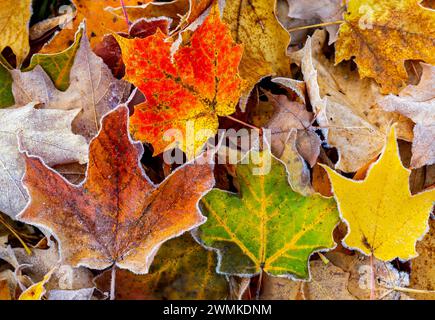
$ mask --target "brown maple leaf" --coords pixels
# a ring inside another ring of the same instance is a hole
[[[147,273],[154,255],[162,243],[185,232],[205,222],[205,218],[200,213],[197,206],[200,197],[212,188],[214,181],[212,165],[191,162],[179,168],[158,186],[154,185],[145,174],[139,162],[143,152],[142,144],[132,142],[128,133],[128,108],[122,105],[110,113],[103,119],[101,132],[90,144],[90,159],[85,182],[79,186],[72,185],[55,172],[51,170],[38,158],[26,156],[26,174],[23,181],[32,199],[20,216],[21,221],[51,230],[59,242],[62,262],[75,266],[81,265],[94,269],[103,269],[114,265],[142,274]]]

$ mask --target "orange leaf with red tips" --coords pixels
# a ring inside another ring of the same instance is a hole
[[[192,35],[188,43],[181,46],[171,60],[171,48],[174,41],[160,31],[144,39],[126,39],[118,36],[117,39],[121,47],[123,59],[126,66],[126,78],[143,92],[148,101],[135,107],[135,111],[131,119],[131,132],[135,138],[152,144],[156,155],[168,149],[177,146],[187,154],[188,158],[193,158],[201,149],[207,139],[215,135],[218,125],[218,116],[226,116],[235,112],[235,107],[240,96],[244,83],[238,74],[238,67],[244,49],[233,41],[228,26],[221,21],[218,8],[214,6],[205,21]],[[195,139],[184,138],[190,132],[194,133]],[[177,134],[167,132],[172,129],[178,129]]]
[[[191,162],[179,168],[158,186],[153,185],[143,171],[139,161],[143,152],[142,144],[132,142],[128,133],[128,109],[124,106],[117,108],[103,119],[101,132],[90,144],[90,158],[85,182],[78,186],[70,184],[57,173],[45,166],[39,158],[26,156],[26,174],[23,181],[29,192],[31,199],[28,206],[19,217],[21,221],[43,227],[52,231],[60,243],[61,255],[64,263],[76,266],[80,265],[95,269],[104,269],[114,265],[142,274],[147,272],[155,252],[163,242],[203,223],[205,219],[198,210],[197,204],[200,197],[212,187],[214,182],[212,165]]]

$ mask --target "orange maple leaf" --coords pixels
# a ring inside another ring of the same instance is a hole
[[[85,182],[78,186],[72,185],[56,172],[48,168],[39,158],[26,156],[26,174],[23,181],[29,192],[31,200],[28,206],[19,217],[21,221],[50,229],[60,243],[61,255],[64,263],[76,266],[82,265],[94,269],[104,269],[114,265],[142,274],[147,273],[155,252],[163,242],[203,223],[205,219],[198,210],[198,202],[201,196],[212,188],[214,181],[212,165],[191,162],[179,168],[158,186],[154,185],[144,173],[139,160],[144,152],[141,144],[132,142],[128,133],[128,109],[123,105],[114,110],[103,119],[101,132],[90,144],[90,158]]]
[[[237,72],[244,48],[233,41],[228,26],[222,22],[216,4],[204,22],[192,35],[188,44],[184,44],[175,53],[171,61],[172,39],[168,39],[163,32],[158,31],[153,35],[143,39],[128,39],[117,36],[126,68],[126,80],[138,87],[146,97],[146,102],[135,107],[135,111],[131,119],[131,132],[136,139],[151,143],[154,149],[154,154],[158,154],[170,148],[177,146],[186,153],[189,159],[197,155],[207,140],[216,134],[218,127],[218,116],[225,116],[234,113],[236,104],[240,96],[244,83]],[[186,137],[189,130],[195,134],[194,139]],[[178,129],[177,134],[173,131],[168,135],[170,129]]]

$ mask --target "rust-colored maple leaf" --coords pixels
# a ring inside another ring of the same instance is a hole
[[[126,79],[139,88],[144,94],[148,101],[135,107],[135,111],[131,119],[131,132],[136,139],[152,143],[154,150],[154,154],[158,154],[170,148],[177,146],[186,153],[190,159],[197,155],[208,138],[215,135],[218,125],[218,116],[226,116],[235,112],[235,106],[240,96],[244,83],[238,74],[238,66],[242,56],[243,50],[242,46],[236,45],[231,36],[228,26],[221,21],[218,8],[214,6],[203,24],[193,33],[188,42],[182,45],[175,53],[171,61],[171,48],[174,42],[159,30],[154,35],[141,39],[126,39],[118,36],[117,39],[121,47],[123,59],[126,66]],[[195,139],[185,139],[187,127],[195,133]],[[178,129],[180,134],[169,137],[164,136],[172,129]]]
[[[154,254],[163,242],[203,223],[205,219],[198,210],[197,204],[200,197],[212,187],[214,182],[212,165],[191,162],[179,168],[158,186],[153,185],[144,172],[139,162],[143,152],[142,144],[132,142],[128,133],[128,109],[124,106],[117,108],[103,119],[100,133],[90,144],[90,158],[85,182],[78,186],[72,185],[55,172],[48,168],[39,158],[26,156],[26,174],[23,181],[29,192],[31,199],[28,206],[19,217],[21,221],[42,227],[52,231],[60,244],[62,258],[64,263],[76,266],[82,265],[94,269],[103,269],[114,265],[142,274],[147,273]]]

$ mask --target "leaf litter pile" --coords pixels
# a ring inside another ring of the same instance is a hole
[[[210,299],[335,300],[374,299],[435,299],[435,222],[433,215],[435,196],[435,1],[414,0],[177,0],[173,1],[93,0],[1,0],[0,13],[0,300]],[[228,132],[245,133],[231,140]],[[248,136],[249,146],[240,142]]]

